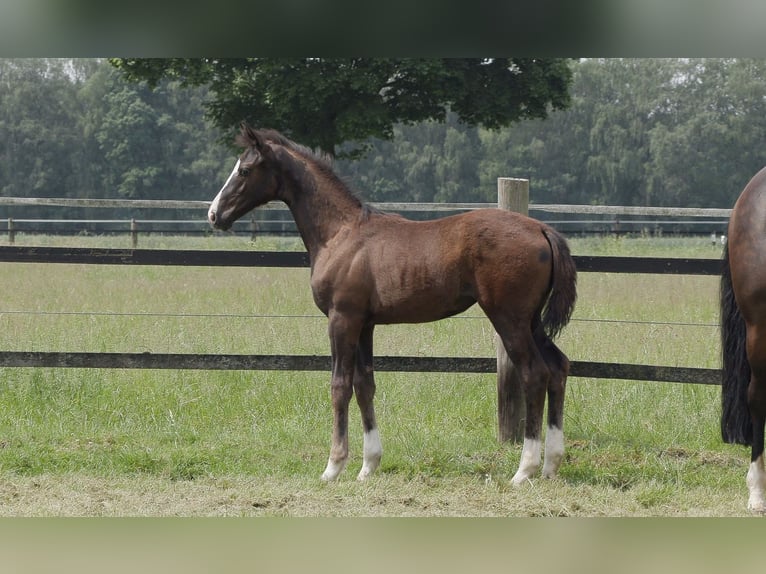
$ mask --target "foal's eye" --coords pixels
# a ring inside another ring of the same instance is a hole
[[[240,168],[238,172],[238,175],[241,177],[247,177],[250,173],[250,169],[246,168]]]

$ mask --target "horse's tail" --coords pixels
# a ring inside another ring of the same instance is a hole
[[[553,262],[553,268],[550,293],[542,313],[542,325],[547,335],[552,339],[556,337],[571,318],[577,297],[576,288],[577,275],[576,267],[565,238],[553,228],[545,226],[543,232],[552,250]]]
[[[735,299],[732,284],[728,245],[724,249],[722,275],[720,289],[720,309],[722,368],[722,398],[721,431],[724,442],[751,446],[753,431],[747,399],[747,389],[750,381],[751,371],[746,352],[746,325]]]

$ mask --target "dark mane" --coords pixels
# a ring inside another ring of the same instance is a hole
[[[334,182],[351,197],[359,203],[363,210],[362,216],[365,220],[372,214],[383,213],[383,211],[367,204],[362,199],[346,182],[335,173],[332,156],[323,152],[313,150],[306,146],[295,142],[274,129],[265,128],[261,129],[253,129],[243,125],[241,130],[236,139],[236,143],[243,147],[251,147],[256,145],[256,140],[250,135],[251,131],[264,140],[278,145],[296,153],[316,168],[322,176]]]
[[[251,131],[264,140],[279,145],[297,153],[303,158],[308,160],[327,171],[332,172],[333,168],[332,158],[327,154],[317,151],[312,150],[308,147],[297,143],[273,129],[254,129],[243,126],[235,141],[239,145],[243,147],[250,147],[255,146],[257,142],[250,134]]]

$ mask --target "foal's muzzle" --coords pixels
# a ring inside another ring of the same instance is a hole
[[[232,223],[221,219],[218,214],[216,210],[211,209],[208,213],[208,221],[213,228],[221,230],[227,230],[231,227]]]

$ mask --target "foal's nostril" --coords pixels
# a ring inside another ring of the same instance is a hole
[[[216,212],[214,211],[210,211],[208,215],[209,222],[212,224],[215,224],[216,220]]]

